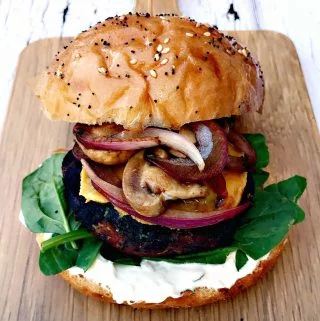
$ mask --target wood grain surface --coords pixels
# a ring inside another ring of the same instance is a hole
[[[286,37],[278,33],[263,31],[233,32],[240,41],[246,44],[258,57],[265,73],[266,85],[266,96],[263,115],[256,114],[243,117],[244,129],[251,132],[262,132],[266,135],[271,155],[270,170],[272,174],[271,181],[282,179],[294,174],[305,175],[308,179],[308,188],[300,203],[307,215],[306,220],[294,228],[290,236],[290,241],[276,267],[262,280],[255,286],[231,301],[195,309],[154,311],[133,309],[129,307],[105,304],[82,296],[75,291],[59,277],[44,277],[38,269],[38,249],[33,235],[19,223],[18,216],[20,209],[21,179],[34,168],[57,147],[70,147],[72,142],[71,126],[65,123],[53,122],[47,120],[40,110],[40,105],[28,87],[27,82],[30,77],[43,70],[58,49],[62,47],[63,40],[55,39],[42,40],[30,45],[22,52],[2,137],[0,143],[0,156],[1,172],[0,176],[1,204],[0,229],[0,320],[33,320],[42,321],[73,320],[77,321],[116,320],[154,321],[167,320],[207,320],[240,321],[319,320],[320,314],[320,185],[320,150],[318,133],[296,51],[291,41]]]

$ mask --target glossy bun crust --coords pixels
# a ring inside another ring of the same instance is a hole
[[[129,305],[135,308],[146,308],[150,309],[163,308],[181,308],[194,307],[229,299],[235,296],[244,290],[253,285],[269,271],[273,267],[284,248],[285,240],[272,250],[267,259],[262,261],[252,273],[242,278],[237,280],[235,284],[229,289],[224,288],[216,290],[207,288],[198,288],[193,291],[185,291],[180,298],[168,298],[161,303],[148,303],[142,302]],[[81,293],[106,302],[115,303],[112,297],[112,293],[106,289],[102,288],[99,284],[93,282],[79,275],[71,275],[67,270],[59,274],[64,279],[72,285],[76,289],[81,292]]]
[[[41,99],[45,113],[52,119],[90,124],[99,124],[105,122],[114,122],[128,129],[140,129],[150,126],[178,129],[184,124],[191,122],[239,115],[243,112],[260,110],[264,96],[264,87],[262,73],[259,65],[252,57],[248,50],[236,42],[236,40],[219,32],[216,28],[197,23],[191,20],[175,16],[156,16],[133,14],[119,17],[109,18],[79,35],[55,57],[49,69],[38,76],[32,81],[34,91]]]

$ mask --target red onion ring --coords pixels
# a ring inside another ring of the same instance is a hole
[[[228,140],[238,149],[245,154],[245,157],[241,156],[242,157],[228,156],[227,168],[235,171],[242,172],[247,171],[254,168],[257,160],[256,152],[245,138],[244,136],[229,129],[227,135]]]
[[[73,129],[73,133],[78,141],[86,148],[90,149],[103,150],[131,150],[142,149],[152,147],[159,145],[159,140],[155,137],[124,137],[126,132],[121,126],[113,124],[95,125],[91,125],[81,124],[77,123]],[[105,129],[106,133],[105,135],[99,136],[94,134],[93,131],[95,128]]]
[[[171,131],[166,130],[157,128],[147,128],[143,134],[150,137],[157,137],[160,141],[161,144],[168,146],[176,150],[181,152],[190,158],[197,166],[201,172],[205,168],[205,164],[201,154],[194,144],[192,143],[186,138],[178,133]]]
[[[150,162],[164,170],[167,174],[181,182],[201,182],[209,180],[213,177],[219,175],[226,165],[228,157],[228,148],[227,139],[224,131],[213,121],[206,121],[197,123],[190,124],[191,128],[194,130],[199,147],[198,148],[201,155],[205,162],[205,167],[203,171],[200,171],[194,162],[189,159],[178,158],[162,159],[157,157],[150,151],[146,151],[145,157]]]

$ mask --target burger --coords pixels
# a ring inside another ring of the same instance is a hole
[[[82,32],[57,54],[48,69],[33,79],[33,90],[42,102],[44,112],[50,119],[74,123],[73,131],[74,145],[70,151],[55,152],[22,181],[22,221],[31,232],[35,233],[40,248],[39,269],[46,275],[58,274],[79,291],[105,301],[145,308],[192,307],[227,299],[253,284],[273,266],[283,249],[290,227],[304,219],[304,212],[296,203],[306,187],[306,179],[298,176],[264,187],[269,174],[264,170],[270,160],[265,137],[259,133],[240,133],[238,123],[240,116],[248,112],[261,112],[264,96],[264,80],[260,66],[248,49],[216,28],[174,15],[130,14],[112,17]]]

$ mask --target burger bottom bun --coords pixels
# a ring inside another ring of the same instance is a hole
[[[196,289],[193,291],[188,290],[183,292],[180,298],[173,298],[169,297],[164,301],[160,303],[150,303],[140,302],[131,304],[129,305],[135,308],[145,308],[149,309],[168,308],[182,308],[195,307],[220,301],[229,299],[235,296],[242,291],[253,285],[269,271],[273,267],[284,248],[287,238],[271,251],[267,259],[261,261],[254,271],[242,278],[238,279],[234,285],[230,288],[213,289],[201,287]],[[59,274],[64,279],[72,285],[77,290],[83,294],[110,303],[117,303],[113,300],[112,293],[107,289],[102,287],[98,284],[87,279],[81,275],[71,275],[67,270]]]

